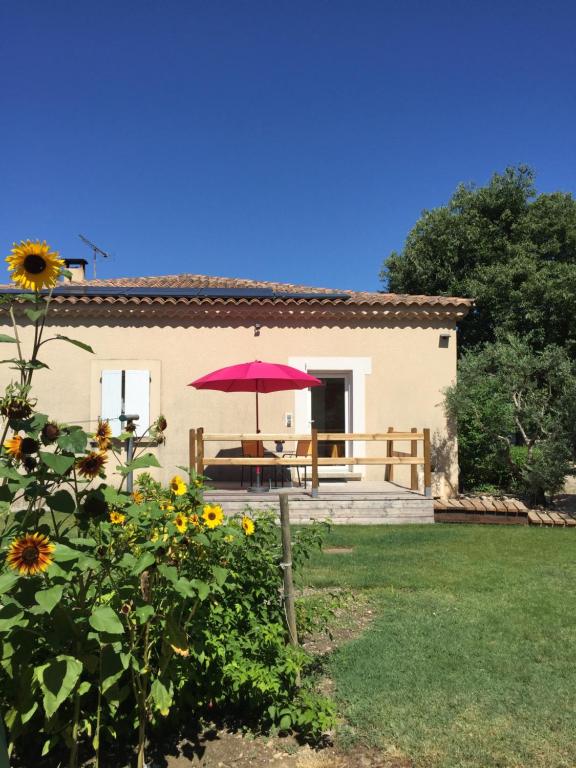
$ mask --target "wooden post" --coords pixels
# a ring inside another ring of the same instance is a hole
[[[196,429],[189,429],[189,466],[190,476],[196,469]]]
[[[202,476],[204,473],[204,442],[203,437],[204,429],[201,427],[196,430],[196,471],[198,476]]]
[[[393,481],[394,477],[394,466],[390,464],[385,466],[385,480],[391,482]],[[394,440],[387,441],[387,457],[392,457],[394,450],[394,442]],[[388,427],[388,433],[393,433],[394,429],[393,427]]]
[[[292,570],[292,555],[289,510],[289,503],[287,493],[279,493],[281,531],[283,558],[281,565],[283,573],[284,595],[284,601],[290,644],[294,646],[298,645]]]
[[[424,490],[425,496],[430,497],[432,496],[431,465],[431,453],[430,432],[429,428],[423,428],[424,440]]]
[[[314,426],[311,431],[311,449],[312,469],[311,492],[311,496],[315,499],[318,495],[319,480],[318,475],[318,430]]]
[[[418,491],[418,472],[417,465],[413,464],[411,467],[411,490]],[[416,440],[411,440],[411,457],[417,457],[418,453],[418,445]],[[417,428],[412,426],[411,431],[412,433],[417,432]]]

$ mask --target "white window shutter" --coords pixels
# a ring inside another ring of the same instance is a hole
[[[102,370],[101,375],[101,410],[100,417],[104,420],[109,420],[113,436],[118,436],[121,432],[121,424],[119,420],[122,406],[122,371],[118,370]]]
[[[136,434],[140,436],[150,427],[150,372],[147,370],[125,370],[125,390],[124,413],[129,414],[138,414],[139,418],[137,426]]]

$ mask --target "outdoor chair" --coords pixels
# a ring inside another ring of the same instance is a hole
[[[264,455],[264,448],[262,440],[242,440],[241,443],[242,457],[247,458],[262,458]],[[251,486],[253,483],[254,466],[241,466],[241,488],[244,484],[245,471],[249,469],[249,482]],[[261,468],[262,474],[262,482],[264,482],[264,468]]]
[[[295,451],[283,453],[282,457],[309,457],[311,454],[311,440],[299,440],[297,442]],[[298,484],[301,485],[300,468],[304,468],[304,487],[306,487],[307,479],[307,474],[308,464],[295,465],[298,479]]]

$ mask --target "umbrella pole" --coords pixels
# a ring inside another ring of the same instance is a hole
[[[261,480],[262,467],[257,465],[255,469],[256,473],[256,483],[254,487],[250,488],[251,491],[257,493],[261,493],[269,490],[263,486]],[[260,433],[259,422],[259,395],[258,391],[255,392],[256,402],[256,433],[259,434]]]

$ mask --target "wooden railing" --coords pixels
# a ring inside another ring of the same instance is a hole
[[[431,496],[430,430],[426,428],[420,431],[414,428],[409,432],[393,431],[391,427],[387,433],[319,433],[315,428],[308,434],[268,433],[207,433],[201,427],[189,430],[189,467],[199,475],[203,475],[206,466],[246,466],[265,467],[269,466],[292,467],[310,466],[312,471],[311,486],[312,496],[317,496],[319,483],[318,468],[324,466],[382,465],[386,467],[385,480],[393,481],[394,465],[407,465],[411,467],[411,490],[418,490],[418,479],[417,466],[423,466],[425,496]],[[284,442],[310,441],[311,447],[309,455],[285,457],[275,456],[251,457],[210,457],[205,454],[206,442],[233,442],[238,444],[242,441]],[[365,456],[341,456],[318,457],[318,441],[347,442],[351,441],[372,442],[387,442],[387,455],[383,457]],[[403,452],[393,449],[396,442],[410,442],[410,452]],[[422,443],[422,454],[418,455],[418,443]]]

